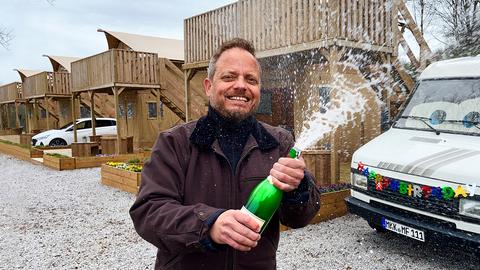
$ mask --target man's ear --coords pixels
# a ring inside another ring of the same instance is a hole
[[[205,92],[208,98],[209,96],[210,98],[210,93],[212,85],[212,84],[208,77],[204,79],[203,84]]]

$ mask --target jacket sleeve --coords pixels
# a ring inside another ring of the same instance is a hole
[[[320,192],[315,183],[313,175],[309,171],[305,170],[305,176],[298,188],[294,191],[285,193],[278,212],[281,224],[293,228],[300,228],[306,226],[315,216],[320,208]],[[294,141],[292,136],[289,134],[282,140],[287,147],[281,150],[285,156],[294,145]]]
[[[205,250],[203,243],[208,239],[208,232],[212,217],[217,217],[221,210],[201,203],[190,205],[183,205],[183,188],[185,181],[185,175],[189,154],[189,145],[188,138],[180,143],[167,132],[160,134],[153,149],[150,161],[146,163],[142,171],[142,179],[138,197],[129,212],[136,230],[140,236],[157,247],[159,251],[176,254],[194,252]]]

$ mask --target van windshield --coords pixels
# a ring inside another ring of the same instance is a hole
[[[420,81],[414,93],[394,127],[401,128],[418,129],[438,132],[457,133],[476,135],[480,135],[480,79],[476,78],[474,79],[456,79],[426,80]]]

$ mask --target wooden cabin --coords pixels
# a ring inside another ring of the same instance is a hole
[[[14,82],[4,85],[0,86],[0,134],[20,134],[25,126],[25,106],[22,97],[22,83],[18,82]]]
[[[120,145],[121,138],[133,137],[134,148],[152,147],[159,132],[169,128],[184,120],[184,80],[181,68],[183,61],[183,41],[111,31],[99,29],[98,31],[104,33],[108,44],[108,50],[104,52],[76,61],[72,63],[72,76],[73,96],[75,100],[82,93],[96,94],[105,93],[113,95],[114,99],[115,116],[117,120],[117,145]],[[91,103],[96,104],[95,98],[91,98]]]
[[[344,161],[348,161],[355,150],[365,142],[380,134],[382,122],[388,121],[389,107],[389,89],[404,86],[408,76],[398,63],[398,37],[402,35],[398,20],[403,18],[408,22],[410,31],[418,30],[412,20],[409,21],[408,12],[403,1],[389,0],[341,0],[337,1],[317,0],[240,0],[236,2],[184,20],[185,50],[185,77],[187,112],[193,92],[190,88],[190,79],[206,78],[205,71],[216,48],[222,43],[235,37],[242,37],[254,43],[262,69],[262,98],[257,114],[257,118],[273,125],[279,125],[291,130],[298,136],[309,116],[321,109],[321,105],[334,100],[339,87],[355,92],[360,92],[367,100],[365,115],[355,114],[352,120],[328,135],[314,146],[315,149],[331,149],[333,162],[340,158]],[[393,78],[399,73],[404,81],[396,83]],[[375,101],[377,96],[387,105],[381,105]],[[387,81],[379,77],[385,73],[389,75]],[[423,37],[419,35],[416,42],[424,43]],[[392,66],[396,68],[384,71],[385,66]],[[410,83],[409,90],[414,86]]]

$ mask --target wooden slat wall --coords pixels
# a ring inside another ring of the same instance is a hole
[[[113,49],[105,52],[95,55],[73,62],[72,62],[71,66],[72,70],[71,74],[72,82],[72,91],[77,91],[94,88],[95,87],[113,83]]]
[[[64,72],[53,72],[53,76],[52,80],[53,86],[51,94],[67,95],[71,94],[71,78],[70,73]]]
[[[150,85],[159,84],[159,79],[157,75],[157,54],[115,49],[114,51],[114,63],[115,83],[129,84]]]
[[[185,63],[194,63],[206,61],[212,56],[214,50],[224,41],[238,36],[252,41],[259,52],[288,46],[317,41],[334,39],[390,47],[394,46],[392,31],[396,16],[392,15],[394,0],[337,0],[333,1],[325,0],[241,0],[235,3],[184,20],[185,34]]]
[[[25,78],[22,89],[24,98],[28,98],[36,96],[43,95],[53,92],[53,77],[52,72],[41,72],[41,73]]]
[[[6,85],[0,86],[0,102],[3,102],[12,101],[16,99],[22,98],[21,89],[22,84],[17,82],[13,83],[11,83]]]
[[[72,63],[72,91],[77,91],[100,88],[109,85],[113,85],[114,83],[138,85],[155,85],[159,84],[159,79],[157,73],[157,54],[118,49],[111,49],[111,50],[86,58],[77,61]]]

